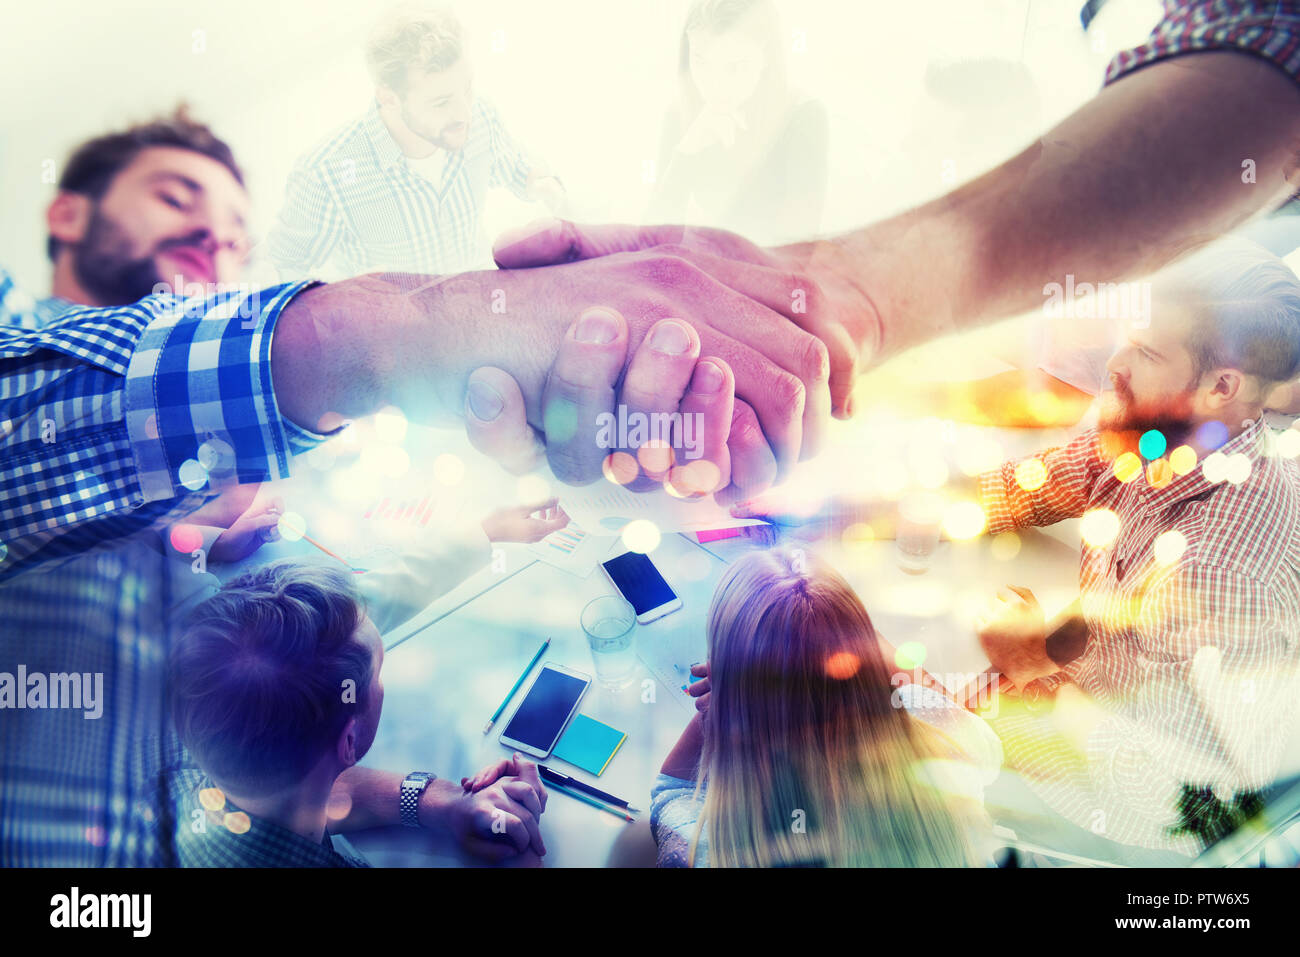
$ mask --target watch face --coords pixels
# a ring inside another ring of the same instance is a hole
[[[428,772],[411,772],[403,782],[404,787],[421,789],[436,777]]]

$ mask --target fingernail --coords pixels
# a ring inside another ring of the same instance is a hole
[[[493,387],[484,382],[476,380],[471,380],[468,387],[468,402],[471,412],[479,421],[494,421],[502,411],[504,403],[503,399]]]
[[[725,377],[721,369],[715,364],[706,360],[699,363],[694,372],[691,384],[692,391],[698,394],[714,394],[720,391],[725,381]]]
[[[604,311],[594,310],[582,315],[575,333],[575,339],[580,342],[602,344],[611,342],[617,337],[618,329],[614,318]]]
[[[690,349],[691,341],[690,335],[681,323],[674,321],[665,321],[658,324],[651,336],[650,345],[655,351],[670,355],[680,355],[685,353]]]

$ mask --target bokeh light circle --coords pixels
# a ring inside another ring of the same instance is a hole
[[[306,532],[306,520],[298,513],[288,510],[277,521],[277,529],[284,540],[291,542],[301,540]]]
[[[1032,492],[1042,487],[1047,479],[1047,469],[1041,460],[1037,458],[1031,458],[1022,461],[1015,467],[1015,479],[1023,490]]]
[[[174,526],[171,530],[169,538],[172,546],[176,551],[189,555],[203,546],[203,535],[200,529],[195,525],[182,523]]]
[[[1188,544],[1186,537],[1182,532],[1175,529],[1163,533],[1155,539],[1153,547],[1154,556],[1157,563],[1167,566],[1175,564],[1186,551]]]
[[[1216,450],[1224,444],[1229,438],[1229,430],[1225,424],[1216,420],[1204,422],[1196,431],[1196,442],[1202,447],[1207,449]]]
[[[1146,470],[1146,478],[1149,485],[1153,488],[1161,488],[1169,484],[1173,477],[1173,471],[1167,459],[1160,458],[1150,461]]]
[[[602,465],[602,472],[607,480],[618,485],[628,485],[639,476],[639,468],[636,458],[625,452],[619,451],[607,455]]]
[[[1150,460],[1160,458],[1164,453],[1167,447],[1167,442],[1163,433],[1158,430],[1153,429],[1146,432],[1140,437],[1138,447],[1143,458]]]
[[[376,438],[383,442],[390,443],[397,443],[402,441],[407,432],[408,422],[403,412],[395,406],[389,405],[375,413],[374,420],[374,430]]]
[[[663,539],[659,529],[653,522],[643,519],[638,519],[627,524],[622,531],[622,541],[629,550],[642,553],[648,553],[654,551]]]
[[[895,666],[902,670],[910,671],[923,666],[927,656],[927,650],[924,644],[914,641],[908,641],[900,644],[896,649],[895,656]]]
[[[1082,517],[1080,529],[1084,542],[1094,548],[1105,548],[1115,541],[1120,529],[1120,519],[1114,511],[1104,508],[1097,508],[1086,511]]]
[[[672,448],[665,440],[651,439],[637,449],[636,458],[641,468],[652,478],[662,478],[674,464],[675,456]]]
[[[1211,483],[1219,483],[1226,480],[1228,469],[1228,457],[1217,451],[1207,455],[1202,464],[1202,471],[1206,480]]]
[[[1276,450],[1279,456],[1287,458],[1294,458],[1300,455],[1300,432],[1293,429],[1287,429],[1277,436]]]
[[[1197,455],[1194,449],[1186,444],[1174,449],[1169,456],[1169,463],[1174,473],[1179,476],[1187,475],[1194,471],[1197,465]]]
[[[1131,452],[1124,452],[1117,457],[1113,465],[1113,472],[1117,480],[1123,483],[1129,483],[1142,473],[1142,466],[1141,459],[1135,454]]]
[[[856,674],[862,664],[857,655],[846,651],[841,651],[833,654],[826,660],[825,667],[826,674],[830,677],[837,680],[846,680]]]
[[[1240,485],[1249,480],[1252,469],[1251,459],[1243,453],[1235,453],[1227,457],[1227,465],[1225,477],[1228,482],[1235,485]]]
[[[187,459],[180,466],[178,470],[178,478],[181,485],[192,491],[199,491],[208,481],[207,472],[197,459]]]

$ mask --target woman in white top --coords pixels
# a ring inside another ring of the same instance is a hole
[[[988,823],[981,802],[982,786],[995,776],[1002,757],[997,738],[979,719],[937,692],[912,684],[896,687],[865,608],[848,583],[830,567],[803,551],[778,550],[748,554],[730,568],[716,590],[708,618],[711,693],[707,710],[695,716],[666,760],[652,793],[651,823],[662,866],[962,866],[988,863]]]

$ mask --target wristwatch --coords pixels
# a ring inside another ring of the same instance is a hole
[[[1051,675],[1035,679],[1024,686],[1021,692],[1021,697],[1027,709],[1033,713],[1047,713],[1053,709],[1058,689],[1068,680],[1068,676],[1062,672],[1058,672]]]
[[[432,773],[423,771],[413,771],[406,776],[401,785],[399,805],[400,809],[400,821],[403,826],[419,827],[418,810],[420,798],[431,782],[436,779],[436,775]]]

